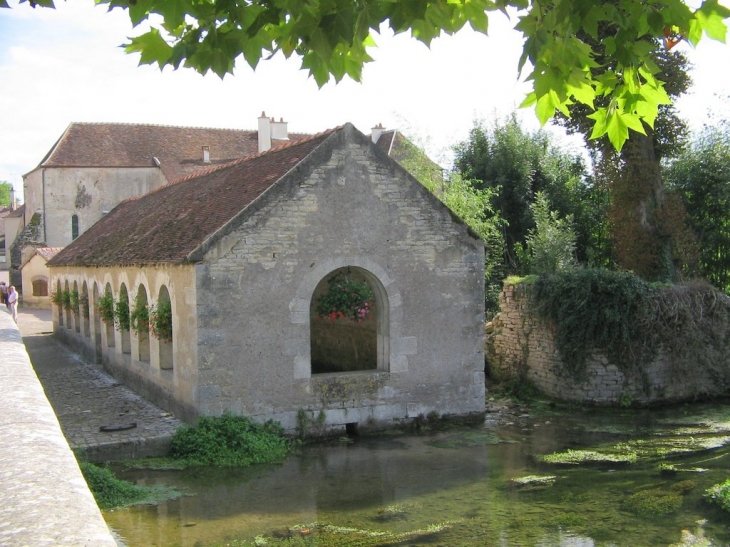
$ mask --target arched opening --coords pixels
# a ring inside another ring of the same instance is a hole
[[[168,289],[163,285],[160,289],[155,309],[151,316],[151,330],[159,340],[159,358],[160,368],[164,370],[169,370],[173,369],[174,362],[173,355],[173,327],[171,302]]]
[[[80,294],[78,289],[78,285],[75,280],[73,284],[73,289],[71,293],[71,301],[74,323],[74,330],[77,334],[81,332],[80,307]]]
[[[99,300],[97,304],[97,314],[100,320],[104,322],[106,337],[106,345],[110,348],[115,347],[115,337],[114,333],[115,317],[115,308],[113,295],[111,286],[108,282],[105,288],[104,295]]]
[[[101,321],[98,306],[100,294],[99,293],[99,286],[97,282],[94,282],[92,292],[93,301],[90,308],[94,311],[93,315],[94,333],[94,342],[95,354],[97,362],[101,362],[102,343],[101,328]]]
[[[55,292],[53,299],[54,304],[56,304],[58,313],[58,319],[59,327],[64,326],[64,320],[63,297],[63,291],[60,280],[57,280]]]
[[[135,298],[134,307],[131,313],[131,325],[136,335],[138,342],[138,352],[135,357],[142,362],[150,362],[149,308],[146,288],[140,284]]]
[[[39,276],[32,279],[32,295],[38,297],[44,297],[48,296],[48,281],[46,277]]]
[[[115,324],[121,335],[122,353],[125,354],[131,354],[130,319],[129,299],[127,289],[123,282],[120,287],[119,296],[115,304]]]
[[[318,374],[373,370],[384,370],[388,368],[386,343],[388,330],[387,321],[387,294],[375,276],[363,269],[355,267],[344,267],[331,272],[320,281],[313,293],[310,305],[310,336],[311,374]]]
[[[63,299],[63,305],[65,318],[66,328],[70,329],[73,328],[72,321],[72,294],[69,285],[68,281],[65,281]]]
[[[89,299],[88,286],[86,281],[83,282],[81,293],[79,300],[79,304],[81,316],[83,323],[83,333],[86,337],[90,337],[90,312]]]
[[[77,214],[73,214],[71,218],[71,235],[72,241],[79,237],[79,218]]]

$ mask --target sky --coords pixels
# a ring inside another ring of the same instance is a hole
[[[379,123],[417,137],[436,160],[447,164],[449,147],[466,138],[475,120],[502,119],[518,107],[530,87],[518,78],[517,65],[521,49],[520,35],[510,27],[515,23],[500,14],[490,16],[490,37],[469,30],[436,39],[429,48],[406,35],[376,35],[377,47],[370,52],[376,61],[365,66],[362,83],[345,80],[319,88],[294,58],[287,60],[281,55],[260,63],[255,71],[242,61],[237,63],[235,74],[222,79],[212,73],[204,77],[190,69],[160,71],[156,66],[138,66],[139,56],[125,53],[119,46],[138,31],[133,29],[126,12],[94,6],[93,0],[58,0],[56,10],[29,7],[10,0],[11,9],[0,9],[0,181],[9,181],[22,194],[22,176],[36,167],[71,122],[144,123],[204,127],[255,129],[260,113],[287,121],[289,132],[314,133],[349,122],[365,133]],[[730,46],[704,39],[696,50],[686,49],[694,66],[694,90],[677,104],[681,113],[695,130],[718,116],[730,120]],[[540,127],[532,110],[522,108],[517,115],[529,130]],[[581,147],[577,139],[562,139],[564,145],[576,151]]]

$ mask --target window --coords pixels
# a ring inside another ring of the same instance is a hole
[[[79,220],[78,215],[74,214],[71,219],[71,224],[72,240],[75,240],[79,235]]]
[[[40,278],[32,280],[32,295],[42,297],[48,296],[48,284],[47,279],[43,278]]]

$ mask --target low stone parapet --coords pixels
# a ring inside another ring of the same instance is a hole
[[[117,545],[108,528],[82,475],[76,460],[63,435],[53,410],[33,369],[18,329],[10,316],[3,307],[0,311],[0,385],[4,386],[0,404],[0,462],[0,546],[68,546],[111,547]]]

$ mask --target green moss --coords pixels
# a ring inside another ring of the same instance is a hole
[[[730,479],[729,479],[721,483],[714,485],[705,491],[704,498],[712,504],[716,504],[724,510],[730,512]]]
[[[674,491],[667,491],[660,489],[642,490],[632,495],[624,502],[623,506],[628,510],[643,518],[653,518],[667,515],[676,511],[682,506],[683,500],[681,493]]]
[[[546,455],[538,456],[539,460],[546,463],[555,464],[575,465],[593,463],[636,463],[637,456],[635,452],[617,453],[604,453],[596,451],[586,450],[569,450],[562,452],[558,452]]]

